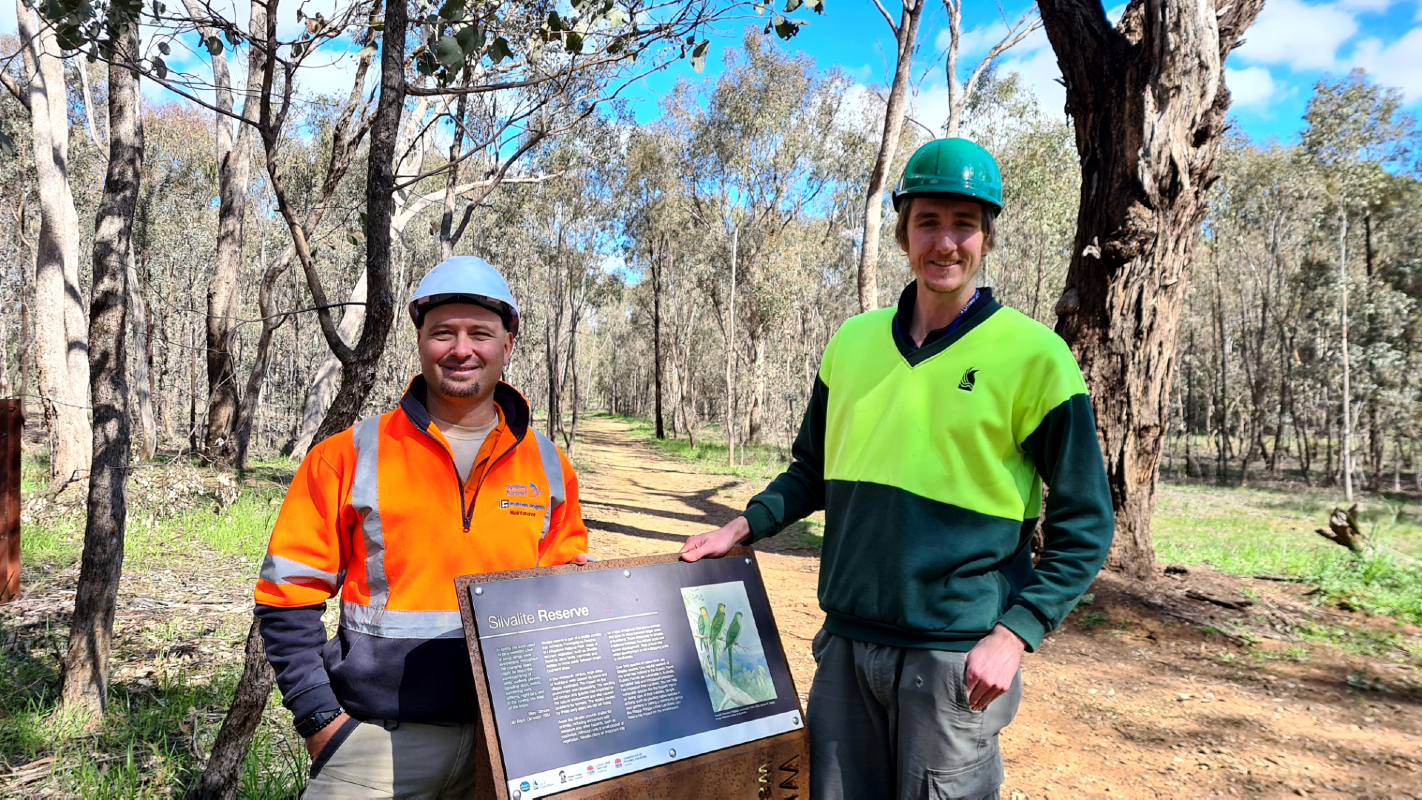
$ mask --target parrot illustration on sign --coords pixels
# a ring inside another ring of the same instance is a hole
[[[711,655],[711,650],[709,638],[709,633],[711,622],[710,616],[705,606],[701,606],[699,610],[699,614],[697,622],[698,638],[697,642],[698,650],[704,650],[707,658]]]
[[[728,659],[728,678],[733,679],[734,653],[734,646],[740,634],[742,627],[741,620],[742,612],[737,611],[727,630],[725,639],[726,645],[726,651]]]
[[[725,603],[718,603],[718,610],[712,619],[709,636],[712,653],[713,673],[718,674],[719,646],[719,640],[725,624]]]

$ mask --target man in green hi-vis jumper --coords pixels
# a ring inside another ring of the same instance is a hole
[[[990,152],[964,139],[931,141],[913,154],[894,193],[898,238],[915,276],[894,307],[848,319],[829,342],[793,452],[793,462],[730,525],[689,539],[681,553],[687,561],[724,555],[733,545],[766,537],[821,508],[826,518],[818,595],[826,620],[812,647],[818,666],[807,709],[811,743],[811,796],[816,800],[875,798],[995,798],[1004,779],[997,734],[1015,717],[1021,695],[1020,662],[1071,610],[1105,561],[1114,532],[1113,508],[1084,380],[1066,344],[1049,329],[998,302],[976,280],[1002,206],[1000,172]],[[1030,546],[1041,508],[1041,481],[1050,487],[1043,524],[1045,547],[1034,567]]]

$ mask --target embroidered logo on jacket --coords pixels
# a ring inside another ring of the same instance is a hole
[[[958,385],[959,390],[970,392],[974,389],[975,383],[975,377],[978,371],[976,368],[969,368],[964,374]]]

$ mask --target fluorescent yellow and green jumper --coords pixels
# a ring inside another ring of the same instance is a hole
[[[848,319],[827,345],[809,407],[794,445],[792,465],[749,504],[745,512],[755,542],[822,508],[826,519],[818,593],[827,632],[854,639],[891,646],[966,651],[1001,622],[1032,649],[1067,616],[1104,562],[1113,536],[1113,508],[1084,379],[1067,345],[1047,327],[992,300],[987,290],[956,329],[916,350],[903,334],[892,307]],[[1045,551],[1034,568],[1029,546],[1041,510],[1041,482],[1050,486],[1044,522]],[[900,320],[909,319],[901,299]],[[912,305],[912,285],[904,294]]]

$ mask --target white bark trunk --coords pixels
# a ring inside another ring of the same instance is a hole
[[[51,439],[50,479],[58,483],[88,474],[92,435],[87,409],[89,380],[87,329],[79,277],[78,219],[67,176],[68,124],[63,65],[52,29],[40,26],[35,13],[20,0],[15,0],[21,41],[30,42],[23,55],[30,79],[29,94],[37,178],[41,208],[41,226],[36,253],[36,275],[34,305],[36,362],[39,369],[40,391],[50,423]]]

